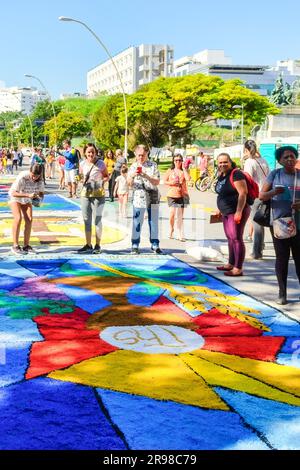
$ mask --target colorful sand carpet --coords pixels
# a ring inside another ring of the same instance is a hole
[[[60,195],[52,194],[46,194],[43,202],[40,207],[34,207],[33,209],[36,214],[45,212],[46,211],[50,211],[55,213],[63,211],[64,212],[68,211],[72,211],[71,212],[80,210],[80,206],[75,201],[69,200],[64,197]],[[11,212],[8,202],[8,196],[6,192],[0,193],[0,213]]]
[[[72,246],[77,247],[82,246],[86,243],[83,223],[78,218],[66,217],[35,217],[33,220],[31,236],[30,242],[32,246],[46,245],[57,246]],[[114,243],[123,240],[126,235],[124,230],[109,226],[105,223],[103,227],[103,231],[101,240],[101,244],[104,245]],[[12,219],[0,219],[0,230],[1,246],[9,247],[12,246]],[[23,231],[23,223],[21,226],[21,235]]]
[[[62,259],[49,256],[49,260],[2,260],[0,270],[1,373],[0,384],[0,449],[92,449],[96,450],[149,449],[223,450],[236,449],[300,449],[300,375],[298,353],[300,341],[300,324],[277,311],[237,291],[225,284],[171,257],[165,256],[124,257],[110,256]]]

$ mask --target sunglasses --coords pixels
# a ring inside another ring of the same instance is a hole
[[[175,162],[182,162],[184,160],[178,159],[174,159]]]

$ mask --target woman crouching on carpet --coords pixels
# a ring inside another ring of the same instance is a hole
[[[225,234],[228,240],[229,254],[229,260],[228,264],[222,266],[218,266],[217,269],[223,271],[226,276],[243,276],[242,268],[245,257],[245,245],[243,239],[243,235],[245,226],[250,214],[250,208],[247,202],[247,198],[248,190],[246,180],[244,174],[238,170],[234,171],[231,184],[230,175],[236,166],[227,153],[221,153],[218,157],[218,161],[219,175],[216,187],[216,191],[218,195],[217,202],[218,211],[216,215],[222,218]]]
[[[26,254],[34,251],[30,244],[30,239],[32,224],[32,205],[39,205],[44,195],[43,166],[37,163],[35,163],[31,166],[29,171],[24,171],[20,173],[12,185],[9,191],[10,200],[9,201],[13,216],[13,224],[12,228],[13,246],[11,250],[15,255]],[[25,223],[24,236],[24,246],[22,249],[19,243],[19,236],[22,219],[23,218]]]

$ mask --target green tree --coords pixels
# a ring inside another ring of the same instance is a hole
[[[54,117],[52,105],[49,100],[43,100],[45,101],[38,102],[33,111],[29,116],[32,122],[34,141],[34,145],[38,145],[44,141],[45,132],[44,127],[45,123]],[[23,142],[28,144],[31,143],[31,133],[30,124],[28,121],[28,117],[24,116],[23,122],[19,130],[20,135]],[[60,105],[54,102],[53,105],[55,114],[59,113],[61,109]]]
[[[16,145],[19,140],[20,140],[19,129],[15,129],[16,125],[21,124],[23,117],[22,112],[10,111],[0,113],[0,146],[7,147],[12,145]]]
[[[245,124],[249,120],[259,123],[263,122],[267,114],[275,114],[280,111],[265,98],[254,92],[245,88],[240,80],[233,80],[225,81],[220,78],[199,74],[176,78],[161,78],[145,86],[129,97],[129,121],[131,132],[135,133],[138,138],[151,146],[161,146],[167,139],[176,141],[181,137],[186,137],[192,129],[196,120],[199,126],[219,118],[229,119],[240,118],[241,109],[234,109],[235,105],[243,104],[244,110],[244,118]]]
[[[124,128],[125,126],[123,98],[121,93],[108,97],[105,103],[95,114],[93,120],[93,133],[100,146],[104,149],[120,147],[124,147]]]
[[[44,126],[44,130],[45,134],[49,136],[49,145],[54,146],[56,142],[56,136],[57,138],[57,144],[61,145],[64,139],[71,138],[77,136],[83,136],[91,132],[91,125],[89,121],[85,118],[78,112],[69,112],[61,111],[56,118],[57,119],[53,118],[47,121]],[[57,130],[57,136],[55,135]]]

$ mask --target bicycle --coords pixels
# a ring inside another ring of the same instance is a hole
[[[196,189],[202,192],[203,192],[209,189],[213,192],[215,193],[216,191],[216,186],[218,179],[218,175],[217,168],[212,175],[210,174],[203,175],[198,178],[195,183],[195,185]]]

